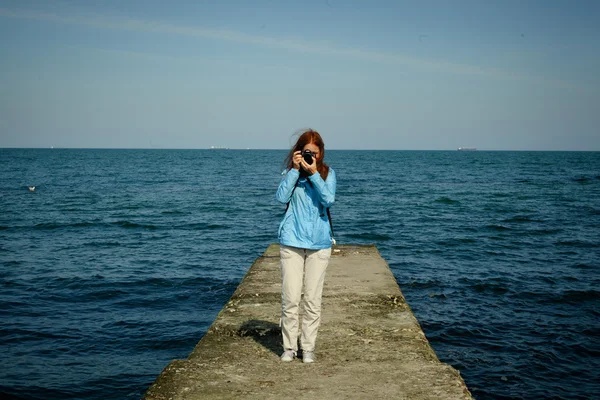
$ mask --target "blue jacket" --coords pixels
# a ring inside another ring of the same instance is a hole
[[[278,188],[275,199],[284,204],[290,204],[280,224],[278,236],[280,244],[305,249],[318,250],[332,247],[332,237],[326,209],[332,206],[335,200],[336,182],[336,176],[334,170],[330,167],[327,179],[323,180],[318,172],[306,178],[300,176],[300,171],[293,169],[287,171]]]

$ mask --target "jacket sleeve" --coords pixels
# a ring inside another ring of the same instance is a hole
[[[285,175],[280,184],[276,193],[276,200],[282,203],[286,204],[290,202],[292,193],[300,175],[299,171],[295,169],[290,169]]]
[[[329,173],[326,180],[324,181],[318,172],[308,177],[314,186],[316,190],[319,200],[324,208],[328,208],[332,206],[335,200],[336,184],[336,175],[333,169],[330,168]]]

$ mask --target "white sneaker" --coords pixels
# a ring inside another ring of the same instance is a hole
[[[303,351],[302,357],[304,363],[313,363],[314,361],[314,351]]]
[[[296,355],[296,352],[292,350],[285,350],[283,354],[281,356],[281,361],[286,362],[288,362],[293,361]]]

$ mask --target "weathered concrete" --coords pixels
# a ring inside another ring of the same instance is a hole
[[[317,342],[316,363],[304,364],[299,360],[284,364],[278,359],[281,352],[281,334],[279,329],[280,299],[279,245],[272,245],[254,263],[233,295],[187,360],[176,360],[169,364],[146,393],[145,400],[184,399],[218,399],[237,398],[260,399],[302,398],[319,399],[472,399],[470,394],[458,371],[439,361],[404,299],[391,271],[374,246],[337,246],[329,266],[323,296],[322,321]]]

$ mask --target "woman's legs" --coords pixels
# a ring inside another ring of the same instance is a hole
[[[331,248],[316,251],[302,249],[281,245],[280,252],[282,283],[282,316],[281,325],[284,350],[290,350],[297,351],[298,341],[298,317],[299,305],[302,295],[302,289],[304,284],[303,305],[304,309],[301,344],[304,351],[314,351],[317,333],[321,318],[321,301],[326,269],[331,255]]]
[[[302,333],[301,344],[303,351],[314,352],[318,328],[320,324],[321,316],[321,301],[326,269],[328,264],[331,253],[331,248],[315,251],[307,250],[304,271],[304,295],[303,300],[304,312],[302,324]]]

